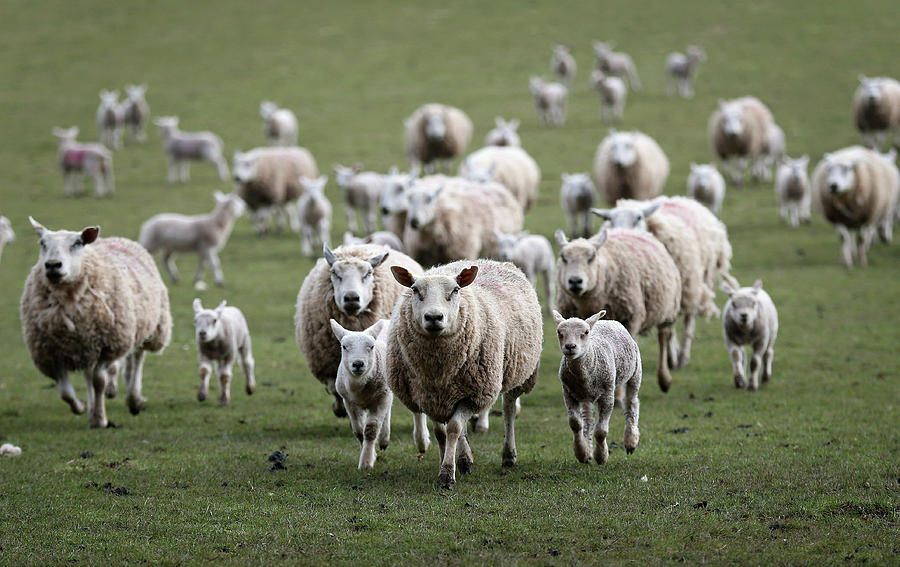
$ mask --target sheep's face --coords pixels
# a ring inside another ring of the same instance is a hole
[[[744,130],[742,118],[742,111],[737,105],[724,105],[721,107],[722,119],[722,131],[727,137],[736,138],[742,135]]]
[[[112,107],[118,104],[119,91],[113,91],[101,90],[99,95],[101,102],[101,106],[108,107]]]
[[[340,187],[344,188],[349,187],[356,173],[357,172],[353,168],[340,165],[334,165],[335,179],[335,183]]]
[[[323,176],[313,179],[301,176],[299,182],[301,186],[309,196],[311,198],[320,200],[325,198],[324,191],[327,181],[327,176]]]
[[[627,168],[633,166],[637,159],[637,154],[634,143],[634,138],[628,134],[620,133],[613,136],[610,147],[610,159],[615,166],[619,168]]]
[[[803,156],[797,159],[787,158],[785,162],[781,167],[786,168],[793,179],[802,180],[808,178],[807,169],[809,160],[809,156]]]
[[[688,56],[693,60],[702,62],[706,60],[707,57],[705,51],[701,48],[697,46],[691,46],[687,47],[686,51]]]
[[[493,176],[495,171],[495,167],[473,166],[467,164],[466,173],[466,178],[470,181],[478,183],[486,183],[491,182],[494,180]]]
[[[147,85],[127,85],[125,88],[127,95],[128,100],[133,102],[137,102],[143,100],[147,89]]]
[[[176,117],[168,116],[166,117],[159,117],[154,120],[154,124],[158,127],[161,133],[164,137],[168,137],[172,133],[177,130],[179,123],[179,119]]]
[[[861,85],[862,97],[865,102],[870,105],[878,104],[882,97],[880,83],[875,80],[864,78],[861,81]]]
[[[588,174],[584,173],[578,173],[574,174],[562,174],[561,194],[566,195],[578,196],[583,195],[593,198],[594,194],[594,187]]]
[[[11,226],[11,224],[8,218],[4,216],[0,216],[0,243],[4,243],[11,242],[15,240],[15,234]]]
[[[561,351],[564,357],[570,360],[576,360],[584,356],[588,349],[589,338],[590,332],[596,322],[604,316],[606,312],[602,311],[584,320],[575,317],[566,319],[558,312],[554,310],[553,313],[554,318],[557,323],[557,335]]]
[[[381,210],[384,215],[406,212],[408,209],[408,193],[416,178],[415,174],[401,174],[393,170],[388,175],[384,176],[383,188],[380,200]]]
[[[333,332],[341,345],[341,364],[349,374],[355,377],[361,377],[366,375],[374,368],[376,359],[376,342],[379,336],[390,322],[386,319],[381,319],[371,326],[363,331],[350,331],[345,329],[332,318],[330,324]]]
[[[607,42],[603,42],[595,41],[593,45],[596,56],[601,58],[607,56],[612,50],[612,44]]]
[[[561,249],[557,269],[560,285],[569,295],[580,296],[593,290],[597,284],[597,275],[603,268],[597,265],[603,261],[598,256],[598,249],[603,242],[596,239],[587,240],[583,239],[577,239],[568,243]]]
[[[95,241],[99,235],[100,228],[96,226],[86,228],[79,232],[68,231],[64,230],[54,231],[47,229],[29,217],[32,224],[40,240],[40,251],[38,265],[42,267],[46,280],[52,285],[66,285],[76,281],[80,278],[83,252],[85,247]]]
[[[743,288],[732,295],[730,301],[731,307],[729,311],[729,319],[740,328],[749,330],[753,328],[759,315],[759,304],[757,294],[757,290],[753,288]]]
[[[249,153],[235,152],[233,159],[233,166],[232,170],[235,181],[242,183],[247,183],[253,180],[256,175],[257,166],[256,161]]]
[[[544,80],[536,77],[532,77],[529,81],[529,87],[530,91],[533,96],[539,96],[542,92],[546,84]]]
[[[395,266],[391,270],[398,283],[412,289],[406,300],[410,305],[417,330],[421,333],[432,337],[455,333],[458,327],[460,304],[460,290],[474,282],[478,270],[477,266],[465,268],[455,277],[440,275],[426,275],[415,278],[405,269]]]
[[[519,119],[514,119],[508,122],[499,117],[495,119],[496,127],[490,131],[487,137],[489,141],[489,145],[502,146],[520,146],[521,144],[517,131],[519,124]]]
[[[514,235],[506,234],[496,231],[498,256],[503,261],[511,261],[512,256],[517,245],[520,239],[519,235]]]
[[[326,248],[325,253],[326,260],[330,266],[330,278],[333,290],[333,296],[335,303],[340,311],[351,316],[355,316],[367,310],[373,298],[375,285],[374,269],[382,263],[388,256],[389,252],[373,256],[367,260],[351,257],[337,259],[330,249]]]
[[[209,343],[215,340],[222,335],[222,315],[227,302],[224,301],[219,304],[216,309],[204,309],[201,304],[200,299],[195,299],[193,303],[194,315],[195,336],[198,343]]]
[[[714,165],[706,164],[691,164],[690,184],[701,189],[709,189],[713,186],[713,182],[716,177],[717,171],[716,167]]]
[[[839,162],[826,158],[828,165],[828,171],[826,179],[826,184],[831,194],[841,194],[849,192],[854,186],[855,182],[855,163]]]
[[[77,137],[79,133],[79,129],[77,126],[73,126],[73,127],[66,129],[56,127],[52,131],[53,135],[61,142],[70,142],[74,141]]]
[[[434,219],[436,210],[437,200],[443,189],[442,185],[436,189],[432,188],[415,188],[408,194],[408,210],[407,225],[414,230],[418,230],[429,225]]]
[[[260,104],[260,114],[263,119],[269,119],[278,109],[277,105],[273,102],[265,101]]]
[[[246,209],[246,203],[237,194],[233,193],[225,194],[217,190],[214,194],[214,198],[217,204],[228,208],[231,215],[236,218],[242,215]]]
[[[424,132],[426,139],[432,142],[440,141],[444,139],[447,133],[447,128],[445,119],[442,113],[428,113],[424,118]]]

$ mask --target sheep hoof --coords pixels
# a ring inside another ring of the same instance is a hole
[[[669,377],[659,376],[658,379],[659,386],[662,392],[667,393],[670,388],[672,379]]]
[[[457,468],[461,474],[471,474],[473,471],[473,464],[471,460],[464,456],[460,456],[457,460]]]
[[[207,393],[202,391],[198,391],[197,395],[197,399],[200,403],[205,401],[207,397]]]
[[[90,424],[90,428],[93,429],[98,429],[107,428],[108,424],[106,420],[99,421],[91,420]]]
[[[626,447],[626,454],[630,454],[634,453],[635,449],[635,447]]]
[[[204,291],[207,289],[207,285],[205,282],[201,281],[197,281],[194,285],[194,289],[197,291]]]
[[[383,443],[379,443],[379,449],[382,451],[386,450],[390,444],[387,442]]]
[[[744,379],[740,377],[736,376],[735,375],[734,381],[735,387],[739,389],[742,389],[746,387],[746,383]]]
[[[84,403],[79,400],[75,399],[74,401],[70,402],[70,408],[73,413],[77,415],[84,414],[86,411],[86,407]]]
[[[514,451],[508,453],[504,451],[502,458],[502,466],[506,468],[513,467],[517,465],[517,456]]]
[[[109,399],[115,398],[117,394],[117,386],[111,382],[107,384],[104,393],[106,398]]]
[[[441,471],[439,475],[439,484],[442,489],[450,490],[454,487],[455,483],[455,479],[452,473],[448,471]]]
[[[255,392],[256,388],[256,384],[248,384],[245,389],[246,389],[246,394],[251,395]]]
[[[336,417],[341,418],[347,417],[347,413],[345,407],[341,401],[335,400],[333,403],[333,412]]]
[[[142,397],[130,397],[127,399],[127,403],[130,413],[133,415],[138,415],[143,408],[145,403],[146,399]]]

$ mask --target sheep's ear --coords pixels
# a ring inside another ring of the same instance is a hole
[[[494,120],[495,124],[495,126],[499,128],[502,127],[505,122],[503,118],[498,116],[496,116]]]
[[[475,280],[478,270],[478,266],[473,266],[463,269],[456,277],[456,281],[460,287],[465,287],[471,284]]]
[[[804,165],[804,166],[808,165],[809,159],[810,159],[808,154],[805,154],[799,158],[799,162],[800,160]]]
[[[222,313],[227,304],[226,300],[223,300],[214,310],[219,317]]]
[[[659,209],[662,203],[656,202],[649,205],[642,210],[643,214],[645,218],[649,217]]]
[[[336,320],[332,318],[333,319],[328,319],[333,333],[339,342],[347,334],[347,330],[340,325]]]
[[[415,279],[411,273],[406,269],[400,266],[391,266],[391,272],[397,282],[405,287],[411,287],[415,283]]]
[[[609,128],[608,130],[608,134],[609,136],[613,136],[618,133],[617,129],[613,128]]]
[[[865,75],[861,74],[858,75],[858,81],[859,79],[860,83],[864,83],[867,81],[867,77]]]
[[[193,310],[195,314],[198,313],[203,310],[202,303],[200,299],[201,298],[195,298],[192,303]]]
[[[33,218],[34,217],[28,216],[29,220],[32,226],[39,237],[42,237],[47,230],[47,229]]]
[[[385,253],[371,257],[369,261],[373,268],[379,266],[389,256],[389,252],[385,252]]]
[[[557,325],[558,325],[564,321],[565,321],[565,318],[558,311],[554,309],[552,312],[552,314]]]
[[[596,248],[600,248],[604,244],[607,239],[608,235],[608,229],[603,229],[602,231],[590,239],[590,243]]]
[[[591,208],[591,212],[596,215],[607,220],[611,220],[612,214],[610,210],[605,209]]]
[[[825,153],[822,158],[824,162],[828,165],[831,165],[833,157],[831,153]]]
[[[100,226],[91,226],[83,229],[81,233],[81,239],[84,245],[93,243],[98,238],[100,231]]]
[[[399,170],[397,166],[393,166],[389,169],[388,174],[389,175],[393,176],[398,174],[399,172]]]
[[[557,229],[554,234],[555,240],[559,247],[563,247],[567,245],[569,241],[567,239],[563,230],[561,229]]]
[[[444,189],[444,185],[440,185],[431,195],[431,199],[435,199],[442,193]]]
[[[355,173],[359,173],[363,168],[363,164],[359,162],[356,162],[352,167],[353,172]]]
[[[761,279],[757,279],[754,283],[753,285],[753,289],[754,293],[758,292],[762,289],[763,283]]]
[[[323,255],[330,267],[336,262],[336,258],[332,250],[328,246],[327,244],[323,244]]]
[[[721,288],[724,293],[729,297],[731,297],[736,291],[736,289],[731,286],[728,282],[723,280],[721,284]]]
[[[215,190],[217,191],[214,191],[214,198],[216,202],[221,202],[227,199],[227,196],[219,190]]]
[[[694,163],[696,162],[691,162],[690,165],[690,169],[692,172],[697,170],[696,169],[698,168],[698,164]]]
[[[371,326],[364,331],[374,338],[377,339],[381,332],[389,321],[388,319],[380,319]]]
[[[339,164],[333,164],[332,168],[335,173],[340,173],[340,171],[345,167]]]
[[[328,180],[328,176],[326,175],[322,175],[316,179],[316,184],[322,186],[320,187],[324,190],[325,185],[326,185]]]
[[[601,311],[591,316],[585,320],[590,329],[594,326],[596,322],[603,318],[606,314],[606,310],[601,310]]]
[[[720,98],[719,98],[717,102],[718,108],[723,111],[726,105],[726,101],[724,99]]]

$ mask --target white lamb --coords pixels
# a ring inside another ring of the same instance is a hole
[[[604,73],[616,76],[628,80],[631,89],[636,90],[641,90],[641,84],[633,60],[627,53],[611,51],[615,44],[611,42],[603,42],[595,41],[593,45],[597,61],[597,68]]]
[[[621,122],[623,118],[623,113],[627,98],[627,87],[624,81],[618,77],[604,74],[602,71],[594,70],[591,74],[590,81],[592,88],[598,92],[601,102],[601,120],[606,123],[617,122]]]
[[[489,131],[485,139],[485,145],[502,146],[521,146],[521,141],[518,135],[517,130],[520,124],[519,119],[514,119],[507,121],[499,116],[495,118],[495,128]]]
[[[486,146],[469,155],[459,166],[459,176],[478,182],[496,182],[506,187],[519,202],[524,213],[529,211],[537,200],[541,177],[541,172],[535,160],[521,147]]]
[[[254,373],[255,363],[252,353],[251,337],[245,317],[239,309],[233,306],[227,306],[224,300],[214,309],[204,309],[199,298],[193,300],[194,322],[198,352],[200,385],[197,396],[198,401],[203,402],[207,397],[210,377],[214,370],[218,375],[220,386],[219,404],[225,407],[230,401],[230,388],[232,376],[232,367],[238,355],[245,379],[245,389],[248,395],[252,395],[256,387]]]
[[[387,175],[383,179],[383,187],[380,202],[382,221],[384,228],[402,239],[406,222],[408,210],[408,195],[418,177],[419,169],[414,167],[409,173],[400,173],[397,167],[392,167]]]
[[[0,258],[2,258],[3,250],[6,244],[15,240],[15,233],[8,218],[4,216],[0,216]]]
[[[471,140],[473,129],[472,122],[466,113],[455,107],[430,102],[418,108],[404,123],[405,152],[413,168],[423,164],[427,173],[433,173],[439,161],[445,171],[449,171],[451,160],[464,153]]]
[[[150,109],[145,96],[147,89],[147,85],[143,84],[139,85],[126,85],[125,89],[127,97],[122,106],[124,107],[124,121],[125,125],[132,136],[136,141],[142,142],[146,140],[146,126],[149,119]]]
[[[779,215],[783,220],[787,221],[792,228],[798,227],[801,222],[805,223],[810,221],[811,192],[810,181],[807,171],[809,160],[808,154],[797,159],[793,159],[786,156],[778,168],[774,186]]]
[[[765,181],[771,181],[779,163],[783,160],[786,153],[786,142],[784,130],[773,122],[769,127],[768,134],[768,148],[764,160],[764,168],[761,173]]]
[[[119,149],[122,144],[122,138],[125,121],[125,115],[124,106],[119,104],[118,100],[119,94],[119,90],[109,91],[104,89],[99,92],[100,102],[97,112],[97,121],[101,142],[107,147],[111,149]]]
[[[647,200],[653,198],[661,193],[669,174],[669,160],[656,141],[639,131],[619,132],[610,128],[609,134],[599,145],[595,154],[593,166],[597,189],[608,204],[613,204],[620,198]]]
[[[887,77],[880,77],[870,78],[860,74],[859,78],[860,84],[855,93],[853,103],[853,109],[855,125],[861,134],[865,144],[872,149],[879,149],[883,147],[884,143],[892,137],[895,145],[900,145],[900,83],[895,79]]]
[[[594,205],[596,190],[592,181],[587,173],[578,173],[572,174],[562,173],[562,184],[560,190],[561,206],[567,217],[570,234],[586,238],[593,234],[591,209]],[[578,225],[580,219],[581,223],[580,231]]]
[[[750,162],[753,180],[759,180],[765,176],[772,151],[770,147],[775,132],[772,128],[774,121],[771,111],[757,98],[748,96],[727,101],[719,99],[717,110],[711,115],[708,125],[709,140],[713,152],[719,158],[721,170],[725,172],[731,182],[737,185],[742,185],[745,170]]]
[[[554,305],[555,295],[555,257],[552,246],[546,237],[525,232],[521,232],[517,234],[506,234],[500,231],[496,231],[498,254],[499,259],[511,262],[521,269],[532,286],[537,290],[539,276],[543,279],[545,294],[545,311],[549,314]]]
[[[763,383],[768,382],[772,376],[772,367],[774,352],[774,345],[778,330],[778,316],[776,308],[771,298],[762,287],[762,281],[757,279],[753,286],[740,288],[736,281],[734,287],[723,281],[722,288],[729,298],[723,310],[723,331],[726,347],[731,359],[736,387],[756,391],[760,383],[760,375]],[[746,379],[745,345],[751,345],[753,350],[749,365],[749,380]]]
[[[81,143],[76,140],[79,133],[79,128],[74,126],[68,129],[54,128],[52,133],[59,140],[58,161],[64,182],[64,196],[80,195],[83,191],[83,175],[90,175],[94,181],[95,195],[99,197],[112,195],[114,191],[114,178],[112,156],[111,152],[103,144],[93,143]]]
[[[684,98],[691,99],[694,95],[693,83],[700,63],[707,60],[705,51],[700,46],[690,45],[686,47],[686,53],[674,52],[667,56],[665,68],[666,89],[668,96],[673,96],[677,87],[679,94]]]
[[[208,161],[216,166],[220,180],[225,181],[229,176],[228,167],[223,155],[224,146],[221,138],[211,132],[206,131],[192,132],[184,132],[179,129],[179,118],[174,116],[166,116],[155,119],[154,123],[159,127],[163,140],[164,148],[168,161],[168,182],[173,183],[177,181],[185,182],[189,181],[189,167],[191,161]]]
[[[263,120],[263,130],[267,141],[270,146],[296,146],[298,139],[298,128],[297,119],[293,111],[285,108],[279,108],[275,102],[265,101],[260,104],[260,114]]]
[[[386,231],[377,231],[361,238],[355,237],[350,231],[344,233],[342,242],[344,246],[350,246],[360,244],[371,244],[383,246],[401,252],[405,253],[405,248],[402,242],[398,236],[392,232]]]
[[[558,127],[565,123],[568,94],[567,86],[557,82],[550,82],[538,77],[530,77],[529,87],[537,112],[539,125]]]
[[[384,179],[382,175],[369,171],[361,171],[362,166],[357,164],[352,167],[346,167],[336,163],[333,167],[335,174],[335,182],[337,186],[344,190],[345,206],[348,227],[354,234],[358,233],[357,212],[362,218],[363,231],[366,235],[375,231],[375,219],[384,184]]]
[[[577,70],[577,64],[568,47],[560,44],[553,45],[553,54],[550,64],[551,71],[557,79],[567,85],[571,85]]]
[[[301,230],[301,250],[304,255],[309,256],[313,255],[313,250],[330,244],[330,234],[332,218],[332,207],[330,202],[323,192],[327,181],[327,176],[321,176],[315,179],[301,177],[300,182],[304,189],[304,193],[298,201],[297,207]]]
[[[687,179],[687,195],[704,205],[716,216],[720,215],[726,191],[726,186],[724,178],[714,164],[697,164],[691,161],[690,168],[690,173]]]

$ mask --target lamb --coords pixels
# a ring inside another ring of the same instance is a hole
[[[388,174],[384,176],[382,193],[380,201],[382,220],[385,229],[402,238],[406,222],[408,210],[408,195],[418,176],[419,168],[414,168],[408,173],[400,173],[396,167],[392,167]]]
[[[495,118],[495,128],[489,131],[485,139],[485,145],[502,146],[521,146],[521,141],[518,135],[517,130],[520,124],[519,119],[514,119],[507,121],[499,116]]]
[[[206,161],[215,164],[220,180],[224,181],[228,179],[229,174],[227,165],[223,155],[224,146],[221,138],[211,132],[206,131],[192,132],[184,132],[179,129],[179,118],[174,116],[166,116],[155,119],[154,123],[159,127],[168,161],[168,173],[167,180],[170,184],[178,181],[185,182],[189,181],[189,171],[190,161]]]
[[[571,85],[577,70],[577,64],[568,47],[560,44],[553,45],[553,54],[550,64],[551,71],[558,80],[567,85]]]
[[[233,228],[235,220],[243,213],[245,206],[243,200],[234,193],[226,195],[216,190],[214,194],[216,205],[212,212],[200,215],[186,215],[171,213],[158,214],[144,222],[140,229],[139,242],[151,255],[159,250],[163,251],[163,264],[168,275],[174,284],[178,284],[178,272],[174,262],[175,253],[195,252],[198,256],[198,268],[194,280],[194,290],[206,290],[206,285],[202,280],[208,266],[212,268],[215,285],[224,286],[224,279],[218,254],[225,245]]]
[[[594,175],[597,188],[608,204],[613,204],[620,198],[647,200],[660,194],[669,174],[669,160],[654,139],[638,131],[619,132],[610,128],[609,134],[598,147],[593,161]]]
[[[147,85],[144,84],[140,85],[125,85],[127,97],[123,103],[124,111],[124,123],[128,130],[136,141],[141,142],[146,141],[146,126],[150,113],[150,109],[145,96],[147,89]]]
[[[120,106],[118,101],[119,91],[108,91],[104,89],[99,92],[100,102],[97,112],[97,122],[101,141],[108,149],[119,149],[122,144],[122,137],[125,121],[125,115],[124,106]]]
[[[687,179],[687,195],[705,206],[718,217],[720,213],[726,190],[725,180],[714,164],[698,164],[691,162],[690,167],[690,173]]]
[[[233,362],[239,356],[245,379],[245,388],[248,395],[252,395],[256,387],[254,373],[255,363],[252,353],[251,339],[247,323],[243,314],[238,308],[226,305],[224,300],[214,309],[205,309],[198,297],[193,300],[194,322],[198,352],[200,385],[197,396],[198,401],[203,402],[207,399],[209,382],[214,366],[220,380],[220,389],[219,404],[225,407],[230,401],[230,390]]]
[[[481,183],[493,181],[499,183],[509,190],[521,205],[523,212],[528,212],[536,202],[541,178],[541,171],[534,159],[524,150],[520,147],[486,146],[469,155],[459,166],[459,176]]]
[[[623,52],[617,52],[611,51],[615,44],[611,42],[603,42],[595,41],[593,45],[597,61],[597,69],[607,74],[623,78],[627,78],[630,88],[634,90],[641,90],[641,84],[632,58],[627,54]]]
[[[15,233],[8,218],[4,216],[0,215],[0,258],[2,258],[2,253],[6,244],[15,240]]]
[[[782,219],[787,221],[792,228],[798,227],[801,222],[810,222],[810,216],[811,195],[810,182],[807,171],[809,160],[808,154],[796,159],[786,158],[778,168],[774,186],[779,215]]]
[[[393,232],[385,231],[377,231],[365,237],[361,238],[354,237],[352,233],[348,231],[343,234],[343,246],[350,246],[360,244],[371,244],[383,246],[401,252],[405,253],[406,251],[401,240]]]
[[[291,110],[284,108],[279,108],[276,103],[269,101],[265,101],[260,104],[260,114],[263,121],[263,130],[267,141],[270,146],[296,146],[298,139],[298,130],[297,119],[295,115]]]
[[[557,335],[563,356],[560,362],[559,374],[570,427],[574,435],[574,450],[576,458],[583,463],[589,462],[592,454],[598,465],[606,464],[609,456],[607,441],[609,422],[615,402],[616,391],[625,387],[623,403],[625,419],[624,445],[628,454],[634,453],[639,441],[639,393],[642,377],[641,353],[636,342],[618,321],[602,321],[605,311],[601,311],[584,320],[579,318],[565,318],[557,311],[552,312],[557,325]],[[599,419],[594,426],[594,405],[598,407]]]
[[[18,457],[23,453],[21,448],[10,443],[3,443],[0,447],[0,455],[10,457]]]
[[[587,173],[577,173],[573,174],[563,173],[560,191],[561,203],[562,208],[566,215],[568,222],[570,234],[587,238],[593,233],[590,211],[594,204],[596,190],[592,181]],[[581,230],[578,229],[579,219],[581,220]]]
[[[778,330],[778,316],[776,308],[769,294],[762,288],[762,280],[756,280],[753,287],[739,287],[736,281],[734,287],[723,281],[722,288],[729,298],[724,308],[723,319],[723,332],[726,348],[731,358],[736,388],[746,388],[750,391],[756,391],[760,383],[760,374],[763,384],[771,380],[775,341]],[[751,345],[753,350],[749,365],[750,377],[746,378],[744,345]]]
[[[355,165],[351,168],[336,164],[333,167],[335,174],[335,183],[344,190],[345,206],[348,227],[355,235],[358,231],[357,212],[362,218],[363,229],[365,234],[371,234],[375,229],[375,218],[384,185],[384,177],[376,172],[361,171],[361,165]]]
[[[720,99],[717,110],[711,115],[708,126],[709,141],[713,152],[718,156],[721,168],[735,185],[741,185],[748,162],[752,162],[751,172],[754,180],[758,180],[766,175],[767,165],[770,165],[768,157],[772,152],[770,146],[772,138],[774,120],[770,110],[757,98],[748,96],[727,101]]]
[[[627,98],[627,88],[625,82],[619,77],[604,74],[602,71],[594,70],[591,75],[590,80],[592,88],[598,92],[601,102],[601,120],[606,123],[622,121],[624,109]]]
[[[700,46],[690,45],[686,49],[686,53],[672,52],[667,56],[665,68],[666,90],[669,97],[673,96],[677,86],[680,96],[687,99],[693,98],[694,94],[693,83],[700,63],[706,61],[706,53]]]
[[[622,323],[631,335],[644,334],[656,326],[658,333],[659,354],[657,374],[659,386],[664,392],[668,391],[672,380],[668,364],[668,348],[675,323],[680,314],[681,280],[677,266],[661,243],[649,233],[626,229],[605,229],[590,239],[575,239],[570,242],[560,229],[555,234],[560,250],[557,268],[557,308],[564,317],[586,317],[605,309],[611,318]]]
[[[543,279],[546,296],[545,310],[548,314],[552,308],[555,297],[553,288],[555,280],[555,256],[551,245],[547,237],[522,232],[515,234],[506,234],[500,231],[494,231],[497,239],[498,255],[500,260],[511,262],[521,269],[532,286],[537,289],[539,276]]]
[[[328,245],[330,241],[330,232],[332,217],[332,207],[330,202],[324,194],[324,190],[327,180],[327,176],[322,176],[315,179],[301,177],[300,182],[305,192],[300,198],[297,206],[301,229],[301,249],[303,254],[307,256],[312,255],[313,245],[317,246]]]
[[[87,408],[91,428],[102,428],[108,425],[104,396],[114,397],[116,389],[116,376],[123,360],[127,391],[127,404],[132,414],[139,414],[146,401],[142,394],[142,371],[145,352],[161,352],[169,343],[172,326],[167,290],[151,257],[141,246],[130,240],[115,237],[99,239],[100,227],[87,227],[79,232],[50,230],[28,217],[42,243],[39,258],[26,280],[20,304],[20,314],[24,339],[32,360],[39,371],[55,381],[62,398],[77,415],[85,412],[85,405],[79,400],[69,379],[69,372],[83,369],[87,385]]]
[[[460,109],[442,104],[430,103],[419,107],[404,123],[405,152],[413,167],[423,164],[427,173],[435,173],[436,162],[441,161],[445,170],[449,170],[449,161],[465,152],[472,137],[473,125],[469,117]]]
[[[549,82],[537,77],[530,77],[529,88],[534,101],[538,116],[538,125],[543,126],[551,126],[556,127],[561,126],[565,123],[568,92],[568,88],[563,84],[556,82]]]
[[[880,77],[870,78],[860,74],[859,78],[860,84],[854,95],[853,106],[854,123],[857,129],[861,134],[865,145],[872,149],[880,149],[884,144],[886,139],[893,137],[895,145],[900,145],[900,91],[900,82],[892,78],[886,77]]]
[[[462,473],[472,472],[473,458],[466,433],[467,421],[473,414],[486,414],[502,393],[505,430],[502,460],[504,466],[514,466],[517,461],[514,426],[517,399],[532,390],[537,380],[543,335],[541,311],[536,294],[520,270],[511,264],[481,259],[472,261],[460,261],[433,268],[423,275],[414,275],[401,266],[392,266],[392,272],[398,283],[411,289],[402,296],[393,312],[388,333],[387,376],[392,391],[414,413],[424,413],[432,420],[441,455],[439,485],[447,490],[455,485],[457,465]]]
[[[877,152],[858,146],[851,146],[832,153],[826,153],[813,172],[812,192],[817,208],[830,223],[835,225],[841,240],[841,255],[845,267],[868,264],[866,254],[877,228],[881,240],[886,243],[890,242],[900,189],[900,175],[896,166]],[[857,231],[856,251],[854,251],[850,231]]]
[[[83,191],[82,183],[84,174],[90,175],[94,181],[95,195],[99,197],[112,195],[114,191],[113,159],[111,152],[103,144],[93,143],[81,143],[76,140],[79,133],[79,128],[74,126],[68,129],[54,128],[52,133],[59,141],[58,160],[64,183],[64,196],[80,195]]]
[[[261,236],[268,232],[268,219],[271,212],[275,211],[277,231],[282,231],[285,217],[293,231],[299,232],[300,226],[297,214],[296,202],[304,191],[299,177],[316,178],[320,175],[315,160],[307,148],[297,147],[284,148],[280,147],[267,148],[259,147],[246,152],[235,151],[233,164],[235,185],[235,191],[247,204],[257,234]]]
[[[379,319],[389,317],[396,302],[404,290],[394,281],[389,272],[389,265],[400,265],[417,274],[423,273],[420,265],[404,254],[374,245],[341,246],[333,251],[324,246],[324,258],[318,260],[305,279],[298,293],[295,318],[295,338],[314,377],[325,385],[327,390],[334,398],[332,409],[339,418],[346,415],[342,399],[335,389],[335,379],[341,359],[340,347],[335,341],[328,321],[333,318],[347,330],[360,331],[369,327]]]

